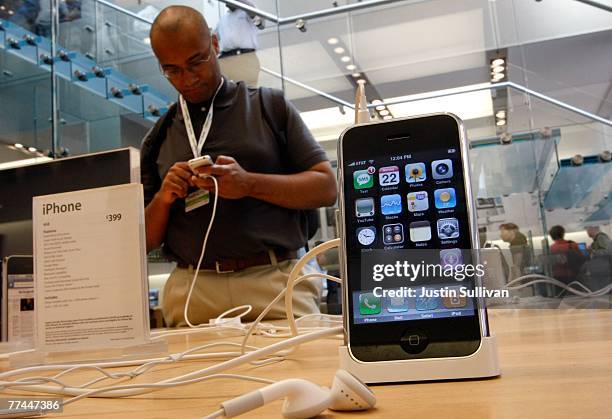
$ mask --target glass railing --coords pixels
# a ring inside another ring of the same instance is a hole
[[[609,42],[612,23],[605,3],[600,7],[574,0],[561,0],[554,3],[501,0],[494,2],[486,0],[380,0],[335,2],[331,5],[308,1],[279,2],[274,0],[259,0],[254,10],[265,24],[258,32],[259,84],[283,89],[303,112],[352,103],[356,79],[365,79],[370,99],[383,98],[387,99],[487,82],[491,79],[490,60],[499,55],[506,58],[507,75],[513,82],[594,113],[608,114],[612,104],[607,92],[597,86],[606,82],[604,73],[596,69],[605,67],[605,49]],[[176,96],[175,91],[159,73],[148,35],[150,24],[162,6],[155,1],[115,4],[106,0],[86,0],[76,3],[60,3],[57,47],[76,54],[74,68],[90,74],[92,64],[111,71],[109,88],[123,90],[124,101],[111,94],[109,99],[122,105],[121,113],[131,112],[154,120]],[[36,34],[45,36],[40,44],[49,44],[51,20],[48,8],[42,7],[38,12],[28,9],[28,2],[1,0],[3,17]],[[246,6],[234,0],[209,1],[203,2],[180,2],[200,10],[214,29],[227,11],[226,5]],[[7,69],[0,80],[48,76],[39,68],[23,65],[14,72],[9,69],[15,64],[9,59],[2,63]],[[144,86],[141,103],[129,94],[131,84]],[[568,51],[580,51],[580,60],[567,58]],[[94,82],[80,84],[95,94]],[[583,71],[585,61],[593,64]],[[69,67],[64,63],[58,63],[57,67]]]
[[[18,25],[5,19],[0,19],[0,164],[14,160],[29,160],[40,158],[51,146],[52,139],[51,132],[52,121],[51,104],[51,80],[49,72],[37,66],[37,47],[32,45],[24,38],[29,33]],[[7,8],[0,16],[9,17]],[[28,38],[29,42],[34,42],[33,38]]]

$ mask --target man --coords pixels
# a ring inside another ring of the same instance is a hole
[[[581,268],[587,259],[581,252],[577,244],[573,241],[564,239],[565,233],[565,229],[559,225],[555,225],[550,229],[549,234],[554,241],[550,247],[550,253],[559,257],[554,261],[553,268],[553,277],[567,283],[577,278]]]
[[[255,308],[247,318],[254,318],[285,285],[289,273],[295,262],[296,252],[307,241],[301,221],[304,213],[297,210],[333,205],[337,194],[335,177],[325,154],[304,125],[296,109],[279,94],[286,116],[284,129],[287,144],[280,144],[262,113],[275,111],[264,107],[261,90],[247,89],[244,83],[235,83],[221,76],[217,58],[219,47],[216,37],[210,34],[207,23],[199,12],[186,6],[170,6],[159,14],[151,28],[151,45],[164,74],[180,94],[179,103],[155,158],[153,129],[143,141],[141,164],[146,206],[145,213],[148,251],[164,244],[164,252],[178,263],[164,289],[162,307],[167,325],[173,326],[185,324],[184,307],[212,212],[212,196],[208,205],[186,204],[185,197],[200,197],[200,204],[206,203],[205,191],[214,191],[213,180],[199,177],[191,171],[186,161],[198,155],[210,154],[216,164],[197,170],[203,175],[212,175],[217,179],[219,201],[202,265],[189,305],[188,318],[191,323],[205,322],[234,307],[247,304]],[[318,311],[320,282],[304,282],[297,288],[296,313],[303,314]],[[272,318],[284,316],[283,304],[277,304],[270,314]]]
[[[513,223],[500,224],[500,238],[505,242],[509,244],[510,250],[512,256],[513,266],[512,268],[513,272],[511,276],[514,278],[523,274],[523,269],[531,264],[531,254],[526,236],[521,233],[518,226]]]
[[[593,255],[603,255],[612,254],[612,243],[608,235],[601,231],[600,226],[589,226],[585,228],[588,235],[593,241],[590,248]]]
[[[219,56],[219,62],[222,74],[235,81],[244,81],[250,87],[257,87],[260,68],[260,63],[255,51],[258,49],[257,27],[263,28],[263,21],[257,16],[228,4],[226,5],[228,12],[221,17],[216,29],[215,34],[219,40],[221,52]],[[246,5],[254,7],[256,6],[248,0],[238,0]],[[258,21],[258,27],[254,20]]]

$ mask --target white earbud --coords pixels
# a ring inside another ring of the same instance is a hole
[[[356,377],[344,370],[337,370],[332,386],[331,393],[332,399],[329,408],[333,410],[345,411],[366,410],[374,407],[376,403],[376,399],[374,393],[370,390],[368,386]]]
[[[281,398],[285,398],[282,411],[283,418],[296,419],[309,418],[318,415],[329,408],[333,410],[367,410],[376,404],[375,396],[367,386],[349,373],[343,370],[338,370],[335,376],[331,390],[317,385],[309,381],[301,379],[287,379],[224,402],[221,405],[225,417],[234,417],[259,407],[267,403]]]

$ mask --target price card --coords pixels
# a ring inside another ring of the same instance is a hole
[[[148,288],[146,270],[146,249],[142,184],[127,184],[123,185],[37,197],[33,199],[34,261],[36,315],[36,349],[47,352],[80,350],[86,347],[97,348],[138,345],[148,341]]]

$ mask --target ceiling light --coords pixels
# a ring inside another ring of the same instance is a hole
[[[8,14],[12,16],[13,14],[14,16],[14,11],[10,10],[9,9]]]
[[[352,59],[348,56],[342,56],[341,59],[342,62],[350,62],[351,60]]]
[[[381,110],[379,112],[380,115],[385,116],[389,115],[389,111],[385,109]]]
[[[406,96],[394,97],[386,97],[385,102],[394,102],[398,104],[387,103],[387,107],[394,117],[401,117],[422,115],[428,113],[449,112],[457,114],[461,119],[466,120],[482,118],[493,118],[495,113],[491,93],[488,89],[478,90],[467,94],[462,91],[467,87],[462,87]],[[468,86],[471,88],[481,88],[490,87],[489,83]]]
[[[354,64],[350,64],[346,66],[346,69],[350,71],[352,71],[356,69],[356,66]]]
[[[336,47],[334,50],[335,53],[338,54],[343,54],[345,51],[345,49],[341,47]]]
[[[356,72],[352,74],[352,77],[357,78],[358,78],[362,75],[360,73]]]
[[[372,104],[377,105],[382,103],[382,100],[378,99],[375,99],[371,101]]]
[[[4,5],[0,5],[0,10],[4,11],[5,10],[5,6]]]
[[[382,118],[385,120],[389,120],[393,118],[391,115],[387,115]]]
[[[497,81],[502,79],[506,76],[505,75],[504,73],[497,73],[493,75],[492,78],[493,81]]]
[[[386,106],[384,105],[379,105],[374,108],[378,111],[381,111],[386,109]]]
[[[498,126],[502,126],[506,125],[506,121],[505,119],[501,119],[496,122],[497,127]]]
[[[32,152],[36,152],[38,150],[34,147],[30,147],[29,146],[28,151]]]
[[[492,70],[493,73],[499,73],[504,72],[504,67],[502,66],[495,66],[497,67],[493,67]]]
[[[495,116],[498,118],[503,119],[507,118],[506,117],[506,112],[505,110],[501,110],[497,112]]]
[[[335,37],[332,37],[327,40],[328,44],[333,45],[338,44],[339,40],[339,39]]]
[[[366,80],[362,78],[360,79],[358,79],[357,82],[360,83],[364,83],[365,85],[366,81]]]
[[[25,148],[24,147],[23,145],[19,143],[15,143],[14,146],[19,149]]]
[[[505,60],[502,58],[496,58],[498,59],[494,59],[491,63],[491,67],[500,66],[501,66],[505,64]]]

